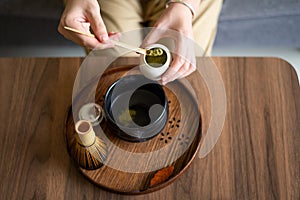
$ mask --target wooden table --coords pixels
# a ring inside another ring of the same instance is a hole
[[[222,134],[214,148],[207,157],[201,159],[197,157],[187,171],[172,184],[156,192],[133,197],[137,199],[284,199],[300,199],[300,90],[296,74],[292,67],[285,61],[274,58],[213,58],[221,73],[225,86],[227,98],[227,114]],[[71,162],[66,149],[63,131],[67,112],[70,105],[74,80],[83,58],[0,58],[0,93],[1,97],[0,110],[0,189],[1,199],[128,199],[132,197],[108,192],[94,185],[82,176]],[[205,114],[203,127],[207,127],[207,122]]]

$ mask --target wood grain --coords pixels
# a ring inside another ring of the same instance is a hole
[[[90,170],[80,169],[85,176],[97,185],[115,192],[129,194],[138,194],[151,192],[159,189],[174,181],[181,174],[186,170],[196,156],[199,149],[201,137],[201,119],[198,108],[198,104],[186,88],[178,80],[172,84],[173,88],[163,86],[168,102],[169,109],[167,125],[159,132],[157,136],[145,142],[129,142],[121,139],[116,135],[115,131],[111,129],[105,120],[101,124],[101,128],[96,126],[94,129],[99,138],[103,139],[108,149],[107,154],[107,160],[103,167],[95,170]],[[72,109],[69,113],[66,125],[66,135],[69,152],[76,152],[70,145],[70,141],[74,141],[76,136],[74,129],[74,121],[73,117],[76,118],[80,109],[86,102],[87,98],[94,96],[94,101],[102,107],[104,107],[104,101],[103,97],[110,86],[122,77],[128,75],[139,74],[139,70],[136,70],[135,65],[115,66],[113,62],[112,66],[106,70],[99,80],[92,81],[76,96],[72,105]],[[171,176],[160,184],[150,187],[150,180],[157,171],[169,166],[173,166],[174,170]],[[95,95],[90,89],[95,83],[97,86]],[[124,61],[116,60],[116,64]]]
[[[65,146],[63,131],[68,109],[71,102],[72,89],[76,73],[82,61],[80,58],[0,58],[0,93],[1,97],[0,112],[0,174],[1,180],[0,187],[1,199],[146,199],[300,199],[300,113],[300,90],[296,74],[292,67],[285,61],[275,58],[214,58],[224,81],[227,98],[227,112],[226,119],[222,134],[212,152],[203,159],[196,158],[190,168],[172,184],[156,192],[132,197],[111,193],[101,189],[85,179],[75,168],[68,155]],[[210,104],[208,100],[202,102],[201,111],[204,131],[209,126]],[[204,92],[204,96],[209,94]]]

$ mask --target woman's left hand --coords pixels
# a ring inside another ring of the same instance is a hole
[[[154,26],[154,28],[147,36],[143,42],[142,47],[145,47],[151,44],[155,43],[159,40],[163,38],[172,38],[175,42],[175,48],[172,57],[173,59],[168,70],[162,75],[162,84],[164,85],[176,79],[181,78],[187,76],[196,70],[196,62],[194,50],[193,34],[192,25],[192,20],[193,16],[189,9],[182,5],[178,3],[171,3],[159,19]]]

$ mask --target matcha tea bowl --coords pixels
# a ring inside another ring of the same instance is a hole
[[[144,76],[152,80],[159,80],[161,79],[161,75],[165,73],[169,66],[171,62],[171,55],[169,49],[165,46],[161,44],[153,44],[146,47],[147,50],[145,55],[141,55],[140,60],[140,64],[139,66],[140,70]]]
[[[121,78],[112,84],[107,91],[104,100],[104,110],[108,124],[115,134],[122,139],[132,142],[141,142],[146,141],[156,136],[166,125],[168,118],[168,101],[162,86],[156,82],[147,78],[142,75],[130,75]]]

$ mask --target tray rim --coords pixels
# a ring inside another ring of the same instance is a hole
[[[201,112],[198,108],[199,116],[199,126],[196,134],[200,134],[201,135],[193,139],[198,138],[197,141],[193,141],[191,144],[194,142],[198,142],[195,144],[196,148],[194,149],[193,154],[189,159],[189,160],[184,166],[177,174],[173,175],[165,181],[155,186],[146,188],[145,190],[141,190],[123,191],[111,188],[99,183],[83,172],[87,169],[85,169],[74,163],[79,172],[90,182],[94,184],[98,187],[103,189],[107,191],[119,194],[132,195],[140,195],[149,193],[154,192],[166,187],[172,183],[179,177],[188,170],[188,169],[194,160],[200,149],[203,135],[202,125],[203,125],[202,121]],[[70,158],[73,159],[70,155],[69,150],[67,138],[67,128],[68,130],[67,126],[70,114],[72,117],[73,123],[76,123],[74,122],[72,106],[70,104],[67,114],[65,122],[65,132],[64,130],[66,144],[68,153]],[[118,66],[113,65],[112,67],[107,69],[109,71],[105,71],[101,77],[107,73],[113,73],[119,69],[125,68],[126,69],[131,69],[137,66],[134,64],[127,64],[125,65],[116,65]],[[91,79],[89,83],[81,89],[78,93],[79,94],[86,89],[89,85],[95,81],[94,79],[95,78]],[[196,103],[196,107],[198,107],[197,101],[193,103]],[[97,83],[97,89],[98,87],[99,79]],[[155,170],[157,171],[153,171],[150,173],[156,172],[159,170]],[[173,163],[177,161],[179,159],[176,159]],[[75,100],[78,98],[76,97],[73,99]],[[185,151],[185,152],[189,150],[189,148]],[[191,95],[193,94],[188,94]],[[100,169],[95,169],[98,170]]]

